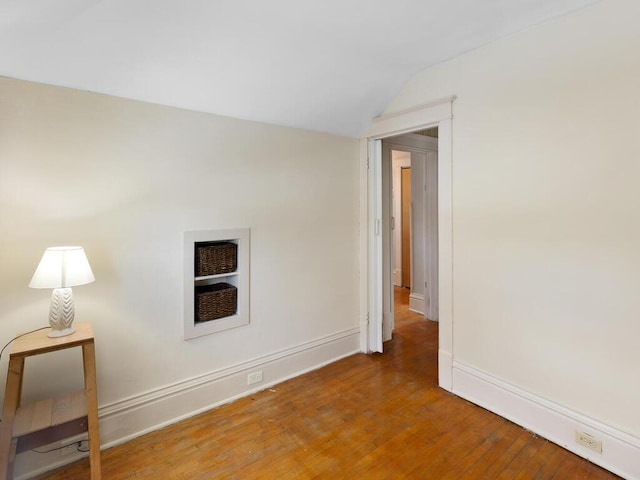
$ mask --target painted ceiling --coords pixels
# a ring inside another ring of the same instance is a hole
[[[360,136],[375,116],[379,115],[414,73],[508,35],[528,28],[596,2],[592,0],[139,0],[0,0],[0,75],[210,113],[349,136]]]

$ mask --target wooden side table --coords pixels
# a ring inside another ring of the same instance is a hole
[[[70,437],[84,432],[88,432],[90,458],[91,480],[101,480],[100,454],[94,336],[90,322],[74,323],[75,333],[64,337],[52,338],[47,337],[48,330],[40,330],[17,338],[13,344],[10,354],[0,433],[0,480],[13,479],[13,465],[16,454]],[[20,405],[25,358],[73,347],[82,347],[84,374],[84,389],[55,398],[46,399],[30,404]]]

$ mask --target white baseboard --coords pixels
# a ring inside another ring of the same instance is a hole
[[[368,320],[366,315],[359,323],[360,329],[359,337],[360,339],[360,353],[368,353],[368,331],[369,325]]]
[[[215,371],[124,399],[99,408],[101,449],[105,449],[128,441],[145,434],[269,387],[336,361],[360,351],[360,328],[356,327],[227,368]],[[15,475],[17,480],[25,480],[82,458],[87,454],[74,453],[62,457],[59,451],[46,454],[27,452],[16,456]],[[263,372],[263,382],[247,386],[247,374],[257,369]]]
[[[640,480],[640,439],[623,431],[525,391],[491,375],[459,362],[453,362],[453,392],[458,395],[491,411],[519,425],[628,480]],[[602,441],[602,455],[578,445],[575,440],[575,431],[586,432]]]
[[[424,296],[420,294],[415,293],[411,293],[409,297],[409,310],[419,314],[424,315]]]
[[[395,269],[393,272],[393,282],[394,286],[402,287],[402,270],[400,269]]]
[[[440,349],[438,352],[438,382],[440,387],[447,391],[451,392],[453,391],[452,378],[453,358],[451,353]]]

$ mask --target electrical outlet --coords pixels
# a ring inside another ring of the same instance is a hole
[[[258,371],[256,372],[250,373],[247,378],[247,384],[249,385],[257,383],[262,382],[263,378],[263,373],[262,371]]]
[[[575,431],[575,439],[578,444],[597,453],[602,454],[602,441],[596,438],[589,434],[583,432]]]

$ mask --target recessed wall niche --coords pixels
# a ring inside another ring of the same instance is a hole
[[[249,228],[237,229],[194,231],[184,232],[184,336],[186,340],[249,324],[249,254],[250,232]]]

